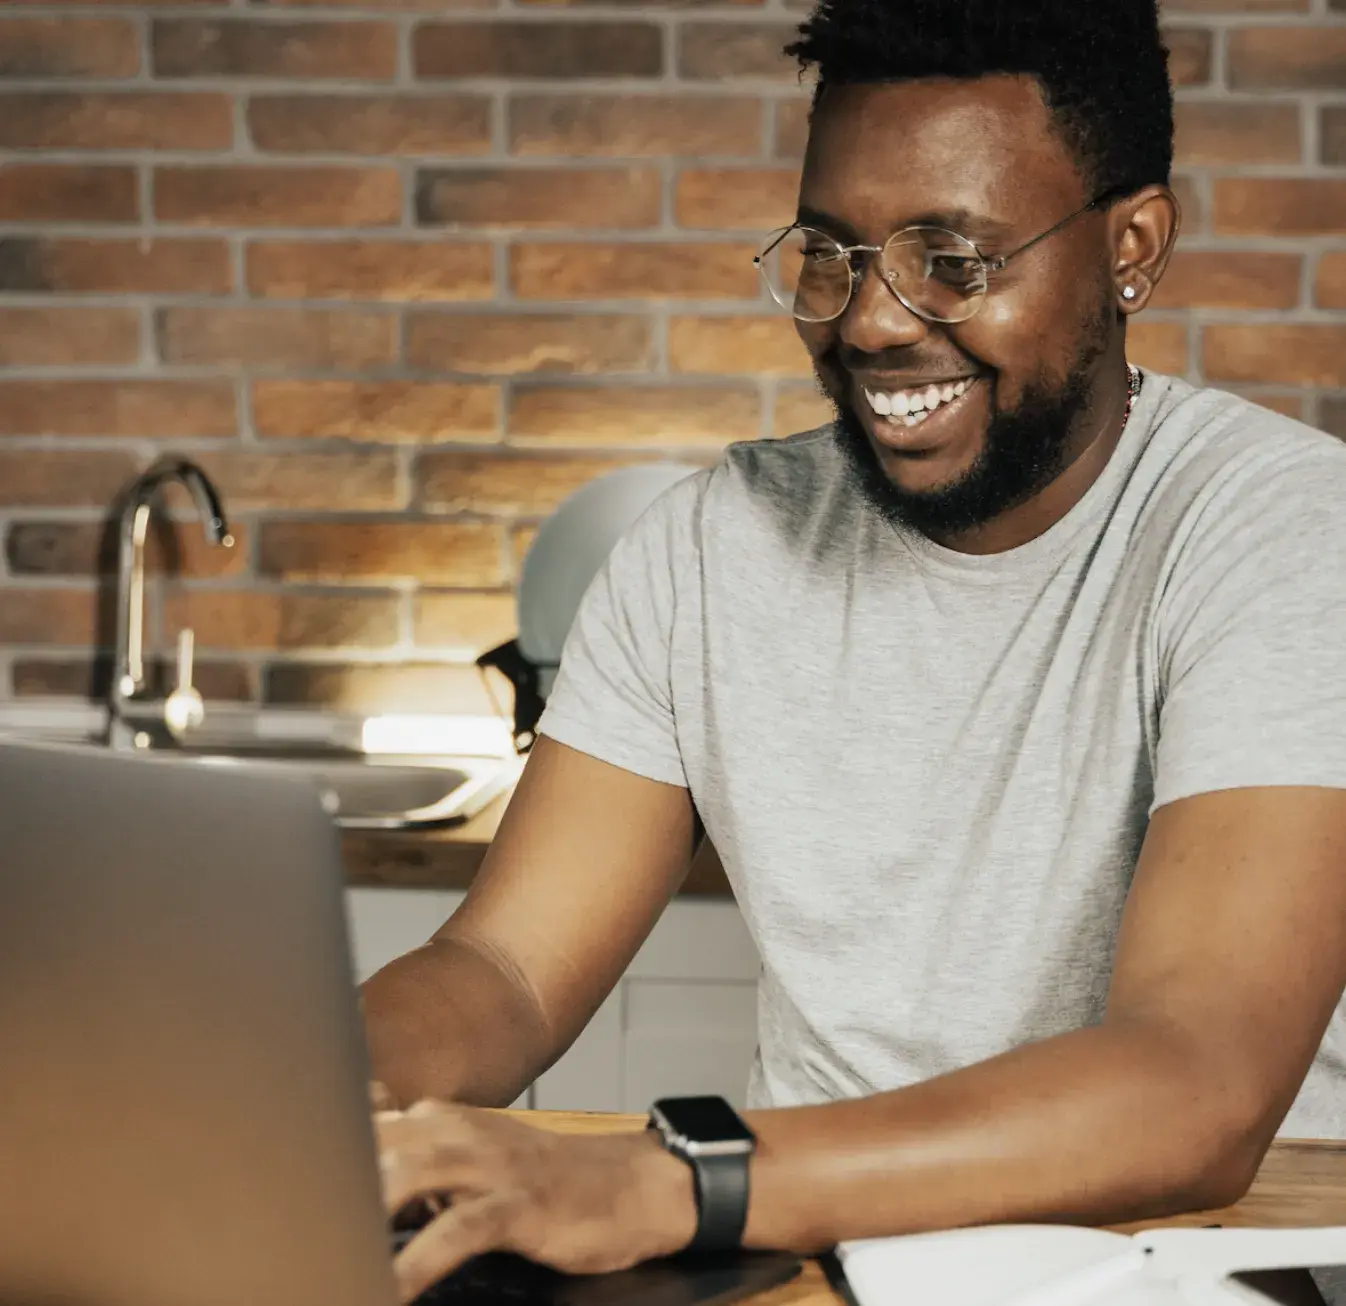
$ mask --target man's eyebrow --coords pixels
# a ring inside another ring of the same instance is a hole
[[[964,208],[944,210],[934,210],[904,218],[892,223],[891,232],[914,226],[934,226],[969,236],[993,238],[1007,234],[1011,229],[1008,224]],[[814,227],[847,240],[858,241],[859,237],[854,227],[839,218],[808,206],[800,206],[796,220],[797,224]]]

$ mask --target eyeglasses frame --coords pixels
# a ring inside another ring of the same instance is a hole
[[[1085,215],[1109,205],[1129,192],[1127,187],[1113,187],[1099,194],[1084,206],[1015,249],[999,256],[989,256],[970,238],[952,230],[925,224],[918,224],[894,231],[881,246],[861,244],[846,246],[826,232],[818,232],[833,242],[850,266],[850,284],[847,297],[840,309],[830,317],[815,319],[796,318],[812,326],[837,320],[846,313],[864,276],[871,257],[880,256],[900,236],[917,231],[937,231],[963,241],[974,250],[983,267],[983,286],[977,306],[967,318],[942,319],[924,312],[910,304],[879,266],[880,280],[908,311],[925,321],[946,325],[960,324],[975,317],[989,292],[989,277],[1004,270],[1012,260],[1060,232]],[[780,231],[775,240],[754,257],[754,264],[765,277],[765,260],[793,230],[818,230],[797,222]],[[857,259],[857,255],[869,256]]]

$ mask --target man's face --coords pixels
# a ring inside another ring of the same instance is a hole
[[[872,499],[886,513],[939,537],[971,529],[1026,501],[1057,477],[1097,432],[1083,431],[1099,366],[1122,353],[1110,273],[1113,256],[1105,217],[1088,213],[991,276],[989,293],[975,318],[952,326],[917,318],[870,270],[839,320],[798,326],[825,390],[840,409],[842,438]],[[815,112],[801,189],[800,220],[849,244],[882,245],[894,231],[915,224],[942,226],[970,238],[986,256],[1011,252],[1093,199],[1075,158],[1056,130],[1034,81],[998,76],[975,81],[942,80],[835,88],[824,95]],[[927,390],[939,387],[941,402],[918,426],[878,414],[869,395]],[[946,386],[966,384],[966,393],[945,403]]]

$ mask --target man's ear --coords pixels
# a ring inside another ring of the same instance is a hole
[[[1113,211],[1115,248],[1114,275],[1118,309],[1126,316],[1145,308],[1166,269],[1179,233],[1181,222],[1181,207],[1174,193],[1166,186],[1155,185],[1145,188],[1115,206]]]

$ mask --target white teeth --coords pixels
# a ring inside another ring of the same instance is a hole
[[[868,403],[878,415],[903,421],[906,426],[916,426],[941,406],[963,396],[976,382],[976,378],[967,378],[955,383],[947,383],[942,386],[932,385],[922,390],[898,391],[888,393],[864,391]]]

